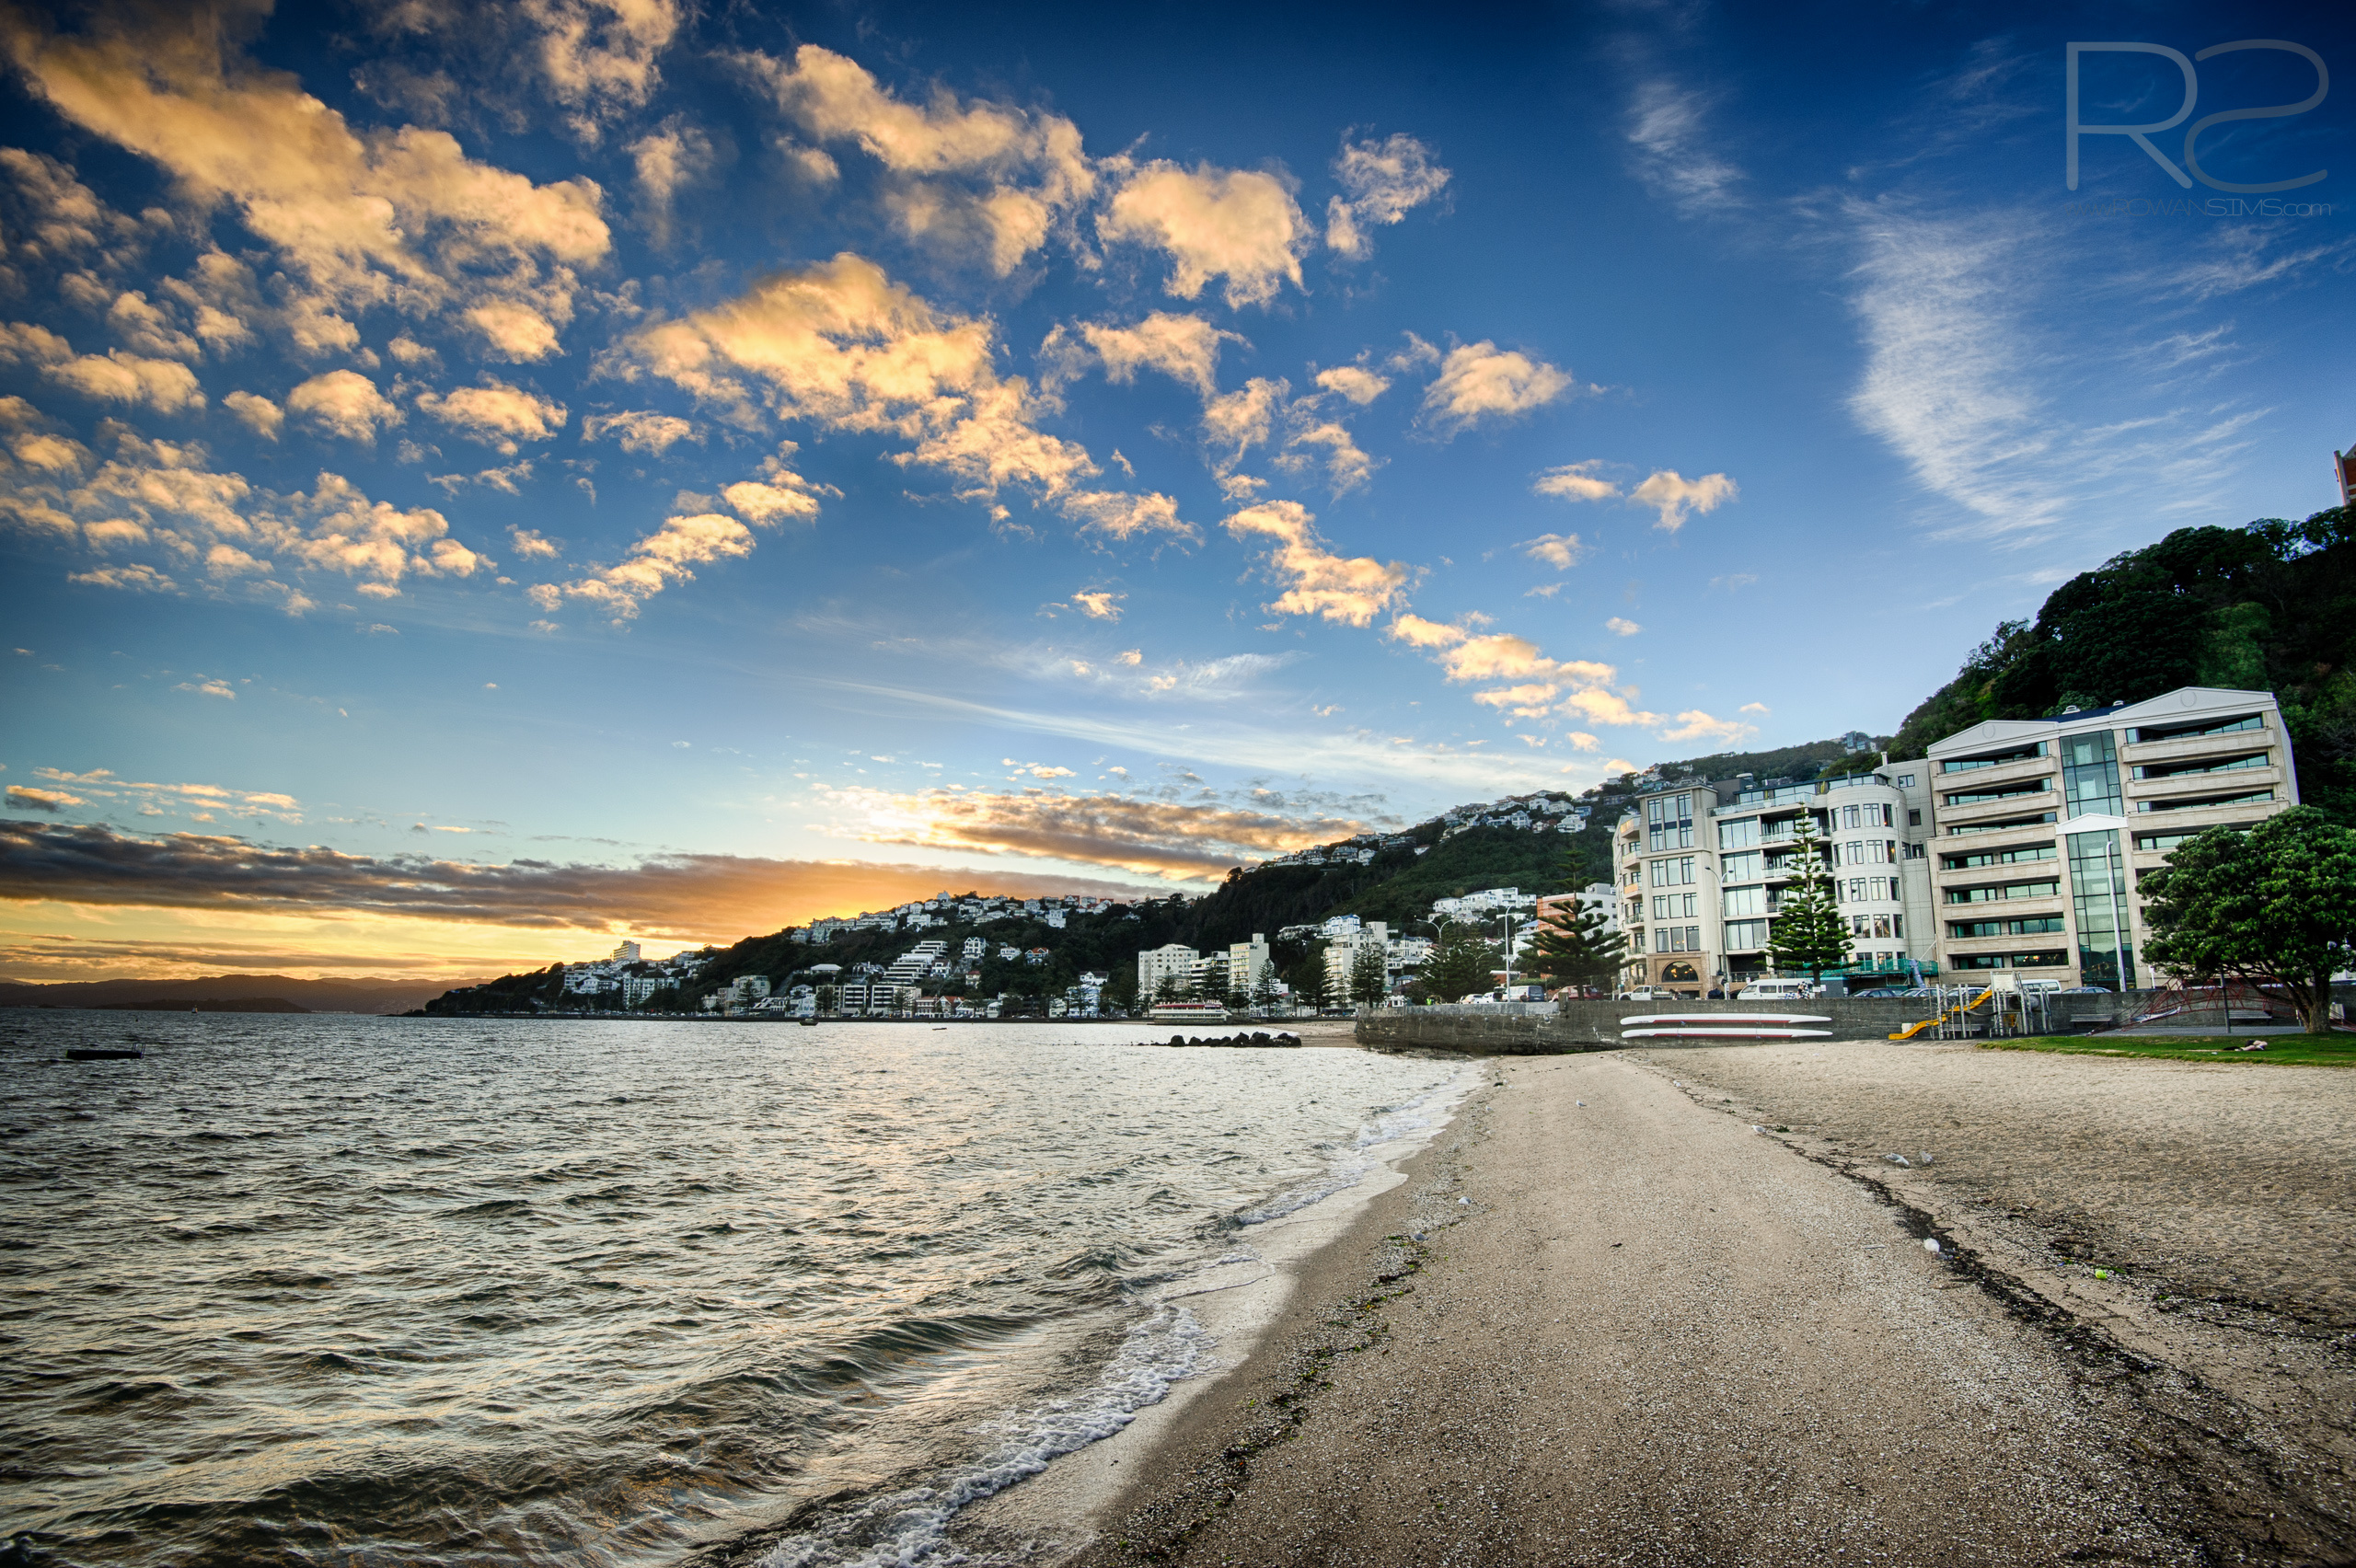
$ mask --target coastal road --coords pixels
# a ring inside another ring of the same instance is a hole
[[[1611,1055],[1502,1060],[1488,1089],[1395,1190],[1313,1265],[1268,1349],[1198,1399],[1080,1560],[1265,1564],[2197,1562],[2200,1554],[2170,1524],[2182,1501],[2104,1421],[2099,1395],[2041,1332],[2016,1323],[1870,1193],[1687,1092],[1667,1054],[1656,1067]],[[1384,1234],[1422,1232],[1421,1259],[1404,1280],[1372,1284]]]

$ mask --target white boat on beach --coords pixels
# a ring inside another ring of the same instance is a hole
[[[1623,1041],[1658,1039],[1725,1040],[1801,1040],[1831,1038],[1831,1030],[1807,1026],[1831,1024],[1831,1017],[1820,1015],[1707,1012],[1692,1014],[1649,1014],[1623,1017]]]
[[[1228,1009],[1220,1003],[1207,1001],[1162,1001],[1153,1004],[1149,1015],[1152,1021],[1210,1023],[1225,1023],[1229,1017]]]

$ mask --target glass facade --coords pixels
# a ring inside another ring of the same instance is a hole
[[[2124,804],[2113,733],[2108,730],[2064,738],[2062,744],[2067,816],[2073,817],[2088,814],[2122,815]]]
[[[1645,802],[1647,829],[1647,849],[1651,851],[1692,847],[1695,845],[1692,816],[1694,796],[1691,793],[1651,798]]]
[[[2118,832],[2108,829],[2067,836],[2070,878],[2078,945],[2079,968],[2084,984],[2126,989],[2135,985],[2135,956],[2121,927],[2131,897],[2124,881],[2125,860]]]

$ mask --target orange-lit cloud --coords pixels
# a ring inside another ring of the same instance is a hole
[[[259,939],[256,952],[306,951],[349,953],[352,968],[367,968],[376,954],[438,954],[535,952],[561,957],[618,932],[687,944],[731,941],[826,915],[843,915],[966,888],[1032,896],[1066,892],[1135,897],[1133,885],[1085,877],[853,860],[793,860],[717,855],[660,856],[627,867],[533,860],[485,865],[420,857],[356,855],[320,847],[279,847],[231,835],[173,833],[143,837],[101,825],[13,819],[0,821],[0,905],[17,906],[10,927],[37,915],[39,930],[85,940],[133,930],[152,940],[220,942],[225,931]],[[450,966],[479,965],[485,959],[451,956]],[[875,832],[875,842],[915,842]]]
[[[943,790],[906,794],[844,790],[834,797],[846,814],[842,828],[867,841],[1050,858],[1181,881],[1216,879],[1241,861],[1328,841],[1357,832],[1361,824],[1346,818],[1284,816],[1260,812],[1109,794],[1070,795],[1042,789],[997,794]]]
[[[1383,563],[1369,558],[1342,558],[1326,548],[1313,527],[1313,516],[1295,501],[1276,501],[1247,508],[1230,516],[1223,525],[1238,538],[1265,537],[1277,541],[1267,561],[1269,570],[1290,585],[1267,608],[1281,614],[1313,616],[1356,627],[1366,627],[1385,609],[1403,606],[1411,569],[1397,561]]]

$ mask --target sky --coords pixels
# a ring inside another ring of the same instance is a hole
[[[2356,93],[2316,88],[2356,60],[2346,6],[2238,5],[1138,8],[394,0],[341,6],[0,7],[0,978],[257,972],[456,977],[592,955],[627,934],[654,953],[943,891],[1203,893],[1238,863],[1514,792],[1578,789],[1653,760],[1893,729],[2003,618],[2029,615],[2056,582],[2171,531],[2331,506],[2331,452],[2356,444]]]

